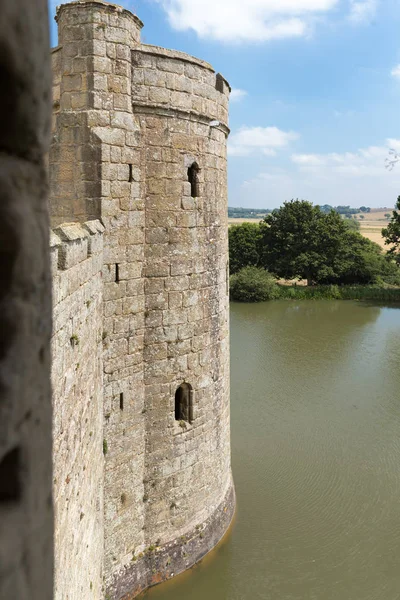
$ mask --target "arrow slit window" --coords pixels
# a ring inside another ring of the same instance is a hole
[[[175,393],[175,421],[185,421],[192,424],[193,418],[193,391],[191,385],[186,383],[182,383],[177,389]]]
[[[191,186],[191,197],[195,198],[199,196],[199,173],[200,169],[198,164],[195,161],[188,169],[188,181],[190,182]]]

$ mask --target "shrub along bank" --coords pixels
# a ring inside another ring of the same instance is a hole
[[[282,285],[277,282],[276,278],[264,269],[251,266],[242,269],[230,277],[230,294],[231,300],[241,302],[259,302],[277,299],[297,300],[322,299],[373,301],[383,302],[400,303],[400,287],[389,286],[385,284],[363,285],[337,285],[293,286]]]

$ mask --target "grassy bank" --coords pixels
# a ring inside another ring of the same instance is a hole
[[[260,302],[277,299],[300,300],[319,299],[371,301],[400,304],[400,286],[383,282],[368,284],[317,285],[313,286],[297,285],[288,285],[282,282],[278,283],[275,277],[264,269],[252,266],[242,268],[239,272],[230,276],[230,297],[232,301],[247,302]]]
[[[279,291],[276,298],[285,299],[303,300],[308,299],[334,299],[353,300],[374,301],[400,303],[400,288],[379,286],[377,285],[347,285],[339,286],[335,285],[317,286],[308,287],[304,286],[287,286],[276,284]]]

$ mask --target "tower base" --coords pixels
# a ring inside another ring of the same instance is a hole
[[[148,588],[168,580],[190,568],[197,563],[218,544],[230,526],[235,512],[236,500],[234,487],[232,480],[230,486],[223,500],[210,517],[205,521],[197,525],[185,534],[160,547],[149,547],[140,557],[133,557],[130,565],[125,567],[115,576],[107,589],[105,597],[111,600],[131,600]]]

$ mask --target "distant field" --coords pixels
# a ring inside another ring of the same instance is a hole
[[[382,228],[386,227],[389,221],[385,216],[385,213],[392,213],[393,208],[387,208],[385,209],[373,209],[371,212],[364,215],[364,219],[359,218],[362,213],[356,215],[361,227],[360,232],[363,236],[378,244],[383,248],[388,249],[385,245],[381,233]]]
[[[384,209],[372,209],[371,213],[364,214],[365,219],[360,219],[360,217],[363,213],[355,215],[360,224],[360,233],[365,237],[378,244],[383,248],[387,249],[388,248],[385,244],[381,234],[381,231],[389,222],[384,213],[392,213],[393,208],[386,208]],[[260,222],[261,218],[229,218],[228,221],[229,226],[246,222],[256,223]]]
[[[262,220],[261,217],[259,218],[228,218],[228,222],[229,226],[234,225],[239,225],[245,222],[255,223],[259,223]]]

